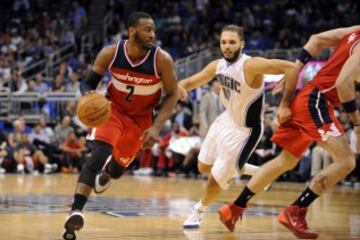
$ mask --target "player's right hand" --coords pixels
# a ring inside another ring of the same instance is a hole
[[[179,99],[184,101],[187,100],[188,96],[188,94],[185,88],[183,87],[179,84],[178,85],[178,93]]]
[[[291,115],[291,110],[289,106],[284,105],[280,105],[277,112],[277,119],[280,124],[282,124],[288,121],[289,119],[290,121]]]

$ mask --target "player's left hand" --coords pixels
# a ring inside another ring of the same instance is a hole
[[[153,145],[157,142],[159,135],[160,131],[157,127],[153,126],[145,130],[140,138],[140,141],[144,142],[143,143],[142,149],[151,149]]]
[[[186,101],[188,97],[188,93],[187,93],[186,89],[179,84],[178,85],[178,95],[180,100],[185,101]]]
[[[288,121],[291,117],[291,110],[289,106],[284,105],[280,105],[277,112],[277,119],[280,124],[282,124]]]

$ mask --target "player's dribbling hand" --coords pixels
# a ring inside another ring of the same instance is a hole
[[[153,145],[157,142],[159,134],[159,129],[153,126],[145,130],[140,138],[140,141],[144,142],[143,143],[142,149],[151,149]]]
[[[291,117],[291,111],[290,107],[284,105],[280,105],[277,112],[277,119],[280,124],[282,124],[288,121]]]
[[[188,94],[185,88],[183,87],[179,84],[178,85],[178,93],[179,99],[184,101],[187,100],[188,96]]]

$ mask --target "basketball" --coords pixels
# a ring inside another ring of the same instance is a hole
[[[105,97],[98,93],[94,92],[86,95],[80,98],[77,105],[77,114],[81,122],[87,126],[93,128],[98,127],[104,123],[110,118],[111,112],[111,108],[110,103]]]

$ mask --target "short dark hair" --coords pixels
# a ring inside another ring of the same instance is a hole
[[[244,34],[243,27],[237,25],[231,24],[232,25],[227,25],[222,28],[222,32],[226,31],[230,31],[235,32],[239,35],[241,40],[245,39],[244,38]]]
[[[144,12],[135,12],[133,13],[128,17],[127,22],[127,27],[132,27],[136,26],[141,18],[149,19],[153,19],[152,18],[148,13]]]

